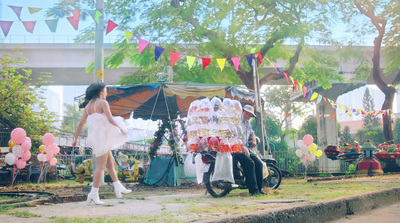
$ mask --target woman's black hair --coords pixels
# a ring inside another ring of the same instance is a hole
[[[100,94],[100,92],[104,90],[105,86],[105,85],[103,82],[99,81],[93,83],[86,89],[85,98],[84,102],[79,105],[79,108],[83,108],[93,99],[99,98]]]

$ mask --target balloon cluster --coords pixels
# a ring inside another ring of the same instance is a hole
[[[9,141],[9,145],[11,152],[6,155],[5,158],[6,163],[10,165],[15,165],[19,169],[23,169],[26,165],[26,161],[27,161],[31,158],[31,154],[29,150],[30,150],[32,146],[31,144],[31,140],[27,135],[24,129],[20,128],[16,128],[12,130],[11,135],[10,133],[11,138]]]
[[[41,145],[39,148],[39,153],[37,156],[38,161],[44,162],[47,161],[51,165],[56,165],[57,161],[57,160],[54,156],[58,154],[60,150],[60,148],[54,142],[54,137],[51,133],[47,133],[43,135],[42,140],[42,141],[44,145]]]
[[[241,126],[239,124],[241,123],[242,107],[239,101],[226,98],[221,99],[217,97],[213,97],[211,100],[208,98],[193,101],[190,105],[187,116],[188,120],[188,125],[187,130],[188,140],[187,144],[191,151],[199,152],[204,151],[213,150],[221,152],[241,152],[242,143],[239,138],[243,133]]]
[[[310,135],[308,134],[303,137],[303,140],[298,140],[297,142],[297,146],[300,148],[295,151],[296,155],[297,156],[301,159],[304,165],[306,165],[308,161],[313,162],[317,157],[321,157],[323,153],[321,150],[318,150],[317,144],[313,143],[314,138]]]

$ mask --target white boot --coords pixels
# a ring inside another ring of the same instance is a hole
[[[87,203],[89,203],[90,204],[92,200],[96,205],[102,205],[105,203],[101,201],[100,201],[98,192],[99,190],[99,188],[96,188],[92,186],[92,188],[90,192],[87,196]]]
[[[117,198],[122,198],[122,194],[121,193],[125,194],[133,192],[131,191],[133,190],[129,190],[124,187],[121,183],[121,182],[117,180],[118,181],[113,182],[114,187],[114,191],[116,195]]]

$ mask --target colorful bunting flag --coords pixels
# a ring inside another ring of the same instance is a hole
[[[139,38],[139,50],[138,55],[140,55],[140,54],[143,50],[143,49],[150,43],[144,40]]]
[[[133,36],[133,33],[130,32],[125,29],[124,30],[126,41],[128,43],[130,38]]]
[[[95,18],[97,25],[99,22],[99,18],[104,15],[102,14],[104,13],[99,12],[101,11],[96,10],[95,14]]]
[[[312,95],[310,100],[313,100],[317,98],[318,97],[318,93],[314,92]]]
[[[68,17],[67,18],[67,19],[76,31],[77,29],[78,31],[79,21],[80,15],[80,11],[77,9],[73,10],[71,10],[73,14],[72,16]]]
[[[17,16],[19,20],[21,20],[20,17],[21,12],[22,8],[23,7],[17,6],[12,6],[8,5],[14,12]]]
[[[64,16],[61,9],[57,8],[51,8],[50,11],[55,15],[61,18],[65,17]]]
[[[159,57],[162,53],[164,50],[164,49],[158,46],[155,46],[154,52],[155,56],[155,61],[157,61]]]
[[[313,96],[313,91],[311,90],[310,89],[308,96],[308,100],[311,100],[312,94]]]
[[[320,95],[319,94],[317,100],[316,104],[320,103],[321,99],[322,101],[322,96]]]
[[[171,65],[171,67],[173,67],[179,58],[181,54],[179,53],[175,53],[177,52],[170,51]]]
[[[42,8],[30,7],[28,7],[28,10],[30,14],[33,14],[38,12],[42,10]]]
[[[258,58],[260,65],[262,64],[263,56],[261,53],[257,52],[256,53],[256,54]]]
[[[58,19],[51,19],[49,20],[45,20],[46,23],[51,32],[56,32],[58,21]]]
[[[306,97],[307,89],[307,87],[303,85],[303,89],[302,90],[304,99]]]
[[[245,56],[248,62],[250,67],[252,67],[252,64],[253,54],[250,54]]]
[[[37,21],[24,21],[22,22],[27,32],[33,33],[36,22]]]
[[[234,65],[236,71],[238,71],[240,62],[240,56],[238,57],[231,57],[231,59]]]
[[[332,116],[330,117],[335,118],[336,116],[336,114],[332,114]]]
[[[292,79],[294,80],[293,83],[293,91],[296,89],[297,85],[297,80],[296,79]]]
[[[210,63],[211,62],[211,58],[202,58],[203,70],[205,70],[205,69]]]
[[[8,34],[11,27],[13,23],[13,21],[0,21],[0,26],[5,37],[7,37]]]
[[[106,30],[106,35],[117,27],[118,27],[118,24],[117,24],[110,19],[109,18]]]
[[[223,68],[224,69],[226,58],[218,58],[216,59],[219,66],[222,72]]]
[[[187,57],[187,61],[189,69],[189,71],[192,67],[196,58],[197,57],[189,56],[185,56]]]
[[[95,13],[96,15],[96,10],[84,10],[84,12],[85,12],[89,15],[95,20],[96,20]]]

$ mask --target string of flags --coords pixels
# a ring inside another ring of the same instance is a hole
[[[239,69],[241,57],[245,57],[250,67],[252,67],[253,58],[257,58],[261,65],[264,59],[268,61],[273,66],[277,73],[281,74],[283,78],[285,78],[288,84],[292,84],[292,90],[295,91],[297,87],[300,90],[304,97],[311,101],[316,100],[316,104],[320,103],[323,100],[328,107],[328,103],[334,108],[345,109],[345,113],[350,116],[355,115],[390,115],[391,111],[389,110],[367,111],[360,109],[356,109],[336,103],[330,99],[310,90],[307,90],[307,87],[291,77],[284,71],[278,67],[271,61],[258,52],[245,55],[225,58],[214,58],[186,55],[182,53],[172,51],[151,43],[138,37],[138,54],[140,55],[146,47],[153,44],[154,48],[155,62],[159,59],[164,50],[170,52],[170,63],[172,68],[181,57],[186,57],[186,61],[188,65],[189,70],[192,68],[196,59],[200,59],[204,70],[210,64],[212,60],[216,60],[218,65],[222,71],[225,67],[227,59],[230,59],[236,71]],[[14,12],[18,18],[23,24],[27,32],[33,33],[37,21],[21,21],[20,17],[23,7],[19,6],[14,6],[8,5]],[[46,23],[51,32],[56,32],[58,21],[59,19],[64,17],[62,10],[57,8],[51,8],[50,11],[59,18],[45,20]],[[72,15],[67,17],[66,18],[75,30],[78,30],[81,10],[75,9],[71,11]],[[10,21],[0,20],[0,28],[6,38],[14,21]],[[84,13],[87,13],[99,24],[99,19],[103,14],[97,10],[83,10]],[[109,19],[107,23],[106,31],[106,35],[120,25]],[[125,38],[127,43],[135,35],[125,29],[124,30]],[[34,14],[42,10],[44,8],[31,7],[27,7],[30,14]],[[325,118],[330,117],[335,118],[337,114],[323,114]],[[287,113],[286,116],[292,115],[291,113]],[[317,115],[317,117],[322,117],[322,115]]]

